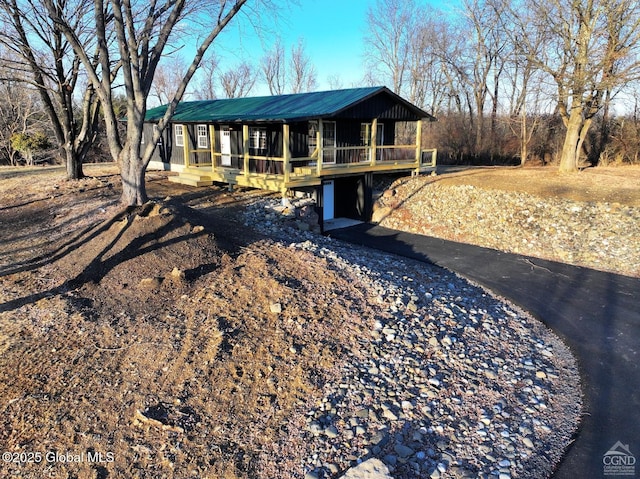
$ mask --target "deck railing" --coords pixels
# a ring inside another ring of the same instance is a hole
[[[189,167],[217,170],[222,169],[230,169],[242,174],[275,175],[298,179],[321,176],[323,171],[330,171],[336,169],[346,170],[351,166],[380,166],[383,171],[385,165],[396,165],[419,168],[435,167],[437,149],[419,149],[420,157],[416,159],[417,150],[415,145],[386,145],[373,148],[364,146],[325,148],[321,150],[317,149],[310,157],[294,157],[289,159],[289,168],[285,173],[285,157],[254,156],[241,154],[225,154],[224,163],[222,153],[199,149],[190,151]]]
[[[370,148],[359,146],[354,146],[352,147],[344,147],[322,148],[322,164],[328,166],[334,164],[344,165],[345,164],[367,163],[370,161],[369,156]]]
[[[388,146],[378,146],[376,149],[376,161],[381,162],[416,162],[416,145],[410,145]]]
[[[423,149],[421,151],[420,164],[420,168],[430,167],[435,168],[437,159],[437,149]]]

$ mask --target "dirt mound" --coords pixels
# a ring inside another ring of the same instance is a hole
[[[190,282],[217,267],[222,253],[213,236],[206,231],[203,225],[195,224],[185,216],[190,210],[169,204],[149,203],[140,208],[134,208],[121,212],[77,240],[72,253],[65,256],[55,266],[67,279],[68,288],[76,290],[78,296],[96,298],[93,308],[105,313],[123,311],[136,314],[161,305],[166,306],[181,296]]]
[[[319,396],[322,385],[331,377],[352,340],[374,316],[353,279],[328,270],[321,259],[242,232],[237,224],[231,235],[221,218],[207,218],[190,209],[170,203],[151,203],[142,208],[124,211],[95,226],[71,234],[51,252],[53,260],[43,266],[0,277],[4,284],[22,284],[0,313],[0,397],[5,405],[0,421],[0,449],[14,454],[17,460],[4,462],[2,470],[25,478],[56,477],[100,478],[113,477],[155,478],[160,477],[287,477],[300,464],[287,464],[288,459],[306,448],[302,438],[291,432],[303,430],[303,411]],[[47,276],[47,290],[32,290],[43,285],[43,276]],[[20,461],[28,453],[34,461]]]

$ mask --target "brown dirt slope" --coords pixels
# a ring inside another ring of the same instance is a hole
[[[307,403],[314,400],[349,346],[350,338],[374,316],[353,279],[326,269],[321,260],[263,239],[229,220],[233,208],[224,208],[225,214],[204,216],[180,203],[194,198],[178,198],[128,211],[117,211],[118,184],[109,177],[100,177],[73,184],[42,179],[33,193],[21,194],[18,187],[4,191],[0,216],[2,236],[0,319],[0,451],[13,453],[17,461],[1,463],[0,473],[22,477],[134,478],[183,477],[219,478],[284,476],[301,465],[286,464],[291,451],[301,452],[306,446],[298,435]],[[210,191],[207,200],[214,211],[217,203],[228,205],[233,196],[221,189]],[[19,463],[20,453],[31,453],[32,462]],[[166,194],[162,187],[150,184],[157,197]]]

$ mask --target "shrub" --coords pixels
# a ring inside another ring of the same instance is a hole
[[[33,157],[34,153],[40,151],[48,149],[51,146],[48,138],[43,132],[37,132],[32,134],[28,133],[18,133],[13,135],[10,140],[12,148],[20,153],[24,158],[28,165],[33,165]]]

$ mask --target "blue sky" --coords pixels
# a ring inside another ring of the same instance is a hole
[[[359,86],[363,84],[364,37],[367,27],[366,14],[369,7],[375,5],[376,0],[299,0],[298,5],[288,3],[278,14],[278,20],[274,21],[269,14],[259,19],[259,23],[267,24],[260,28],[258,33],[251,26],[246,14],[242,17],[236,17],[236,21],[219,37],[213,47],[216,53],[221,59],[221,69],[224,70],[243,61],[258,65],[262,57],[275,41],[276,35],[280,36],[287,52],[302,37],[306,52],[316,69],[319,90],[329,89],[328,78],[332,76],[339,77],[343,87]],[[441,5],[445,8],[457,2],[441,2],[437,0],[428,0],[424,2],[437,7]],[[268,94],[266,87],[258,83],[251,94]]]
[[[316,68],[320,90],[328,88],[327,78],[332,75],[338,75],[346,88],[362,81],[363,73],[363,38],[366,26],[366,13],[368,5],[376,2],[367,0],[300,0],[299,5],[290,5],[285,11],[279,12],[277,21],[263,17],[260,21],[268,24],[256,32],[246,17],[236,17],[236,22],[218,38],[213,47],[222,61],[223,70],[243,61],[257,65],[267,49],[271,48],[279,35],[287,53],[301,38],[305,46],[305,51]],[[256,85],[254,93],[265,93],[266,86]]]

